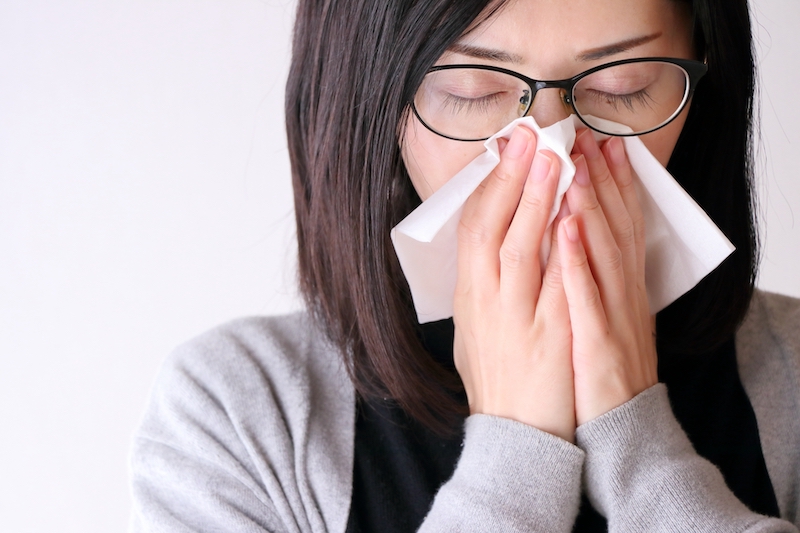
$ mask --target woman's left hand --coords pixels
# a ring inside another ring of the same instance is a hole
[[[632,179],[633,175],[621,138],[611,138],[600,148],[590,130],[583,130],[578,134],[573,157],[577,168],[574,182],[565,195],[571,215],[562,220],[558,228],[563,281],[568,303],[573,339],[572,353],[574,374],[576,421],[579,426],[624,403],[657,382],[657,365],[654,334],[654,318],[650,316],[645,283],[645,237],[644,218]]]

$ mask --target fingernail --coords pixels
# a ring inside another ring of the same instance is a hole
[[[618,137],[613,137],[606,142],[608,153],[612,163],[617,166],[625,165],[625,154],[624,145],[622,139]]]
[[[562,224],[564,224],[566,234],[568,239],[572,242],[579,242],[579,234],[576,221],[574,216],[570,216],[562,221]]]
[[[581,150],[586,156],[593,159],[599,155],[599,148],[592,131],[588,129],[586,129],[581,133],[579,142]]]
[[[534,159],[531,171],[531,176],[534,181],[538,182],[542,182],[548,177],[552,164],[552,160],[546,153],[539,151],[534,155]]]
[[[584,186],[589,186],[591,182],[589,176],[588,167],[586,163],[585,157],[582,153],[573,161],[576,167],[575,180],[579,185]]]
[[[514,130],[504,152],[505,156],[512,159],[520,159],[524,154],[532,135],[528,129],[523,127],[516,127]]]

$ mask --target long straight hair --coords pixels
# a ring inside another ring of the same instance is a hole
[[[737,250],[714,271],[689,292],[657,315],[657,351],[662,356],[672,353],[699,354],[714,349],[733,335],[746,314],[752,295],[757,272],[759,254],[753,172],[754,164],[754,120],[755,68],[750,18],[746,0],[694,0],[693,7],[695,38],[698,56],[707,60],[709,70],[695,92],[686,122],[667,168],[691,196],[699,203],[735,246]]]
[[[293,182],[299,258],[299,285],[308,307],[341,354],[359,396],[391,398],[414,417],[435,430],[447,431],[463,410],[450,394],[462,386],[456,376],[436,363],[423,347],[409,290],[389,239],[390,229],[420,203],[404,167],[399,146],[410,103],[426,72],[455,40],[502,7],[502,0],[300,0],[295,24],[292,63],[286,91],[286,123]],[[665,352],[703,352],[730,338],[747,310],[755,272],[756,245],[751,194],[751,138],[753,78],[750,28],[746,0],[695,0],[693,7],[698,52],[708,59],[709,72],[698,88],[669,168],[738,248],[732,257],[694,289],[658,316],[658,345]]]

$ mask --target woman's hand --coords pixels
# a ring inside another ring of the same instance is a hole
[[[574,159],[577,167],[575,179],[566,196],[571,215],[561,221],[558,231],[563,282],[568,304],[572,334],[572,357],[574,373],[576,419],[578,426],[620,405],[657,382],[657,363],[653,332],[654,322],[650,315],[645,284],[645,236],[644,219],[634,186],[631,170],[621,138],[613,138],[606,142],[601,151],[591,131],[583,130],[577,137]]]
[[[489,414],[517,420],[570,441],[574,440],[575,414],[569,314],[558,262],[558,244],[554,242],[545,272],[541,271],[539,252],[542,241],[552,237],[545,233],[559,175],[559,160],[553,153],[536,153],[536,136],[525,127],[517,127],[501,154],[501,162],[466,203],[459,227],[458,276],[454,305],[455,338],[454,355],[456,366],[466,389],[471,413]]]

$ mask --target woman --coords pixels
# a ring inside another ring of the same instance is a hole
[[[310,311],[287,317],[241,320],[208,333],[176,351],[164,366],[132,452],[135,531],[672,531],[795,531],[800,519],[800,423],[797,419],[800,335],[791,327],[800,317],[796,300],[752,292],[757,253],[749,178],[753,68],[747,2],[727,0],[628,0],[553,2],[548,0],[383,2],[299,2],[287,99],[287,127],[293,170],[302,288]],[[459,232],[457,286],[453,320],[419,326],[388,230],[484,148],[473,140],[509,118],[499,90],[482,91],[475,73],[492,72],[524,84],[513,104],[544,127],[577,112],[592,126],[587,97],[644,121],[629,124],[732,241],[738,250],[694,289],[651,320],[644,288],[644,227],[628,161],[618,137],[599,146],[587,129],[580,131],[573,156],[578,171],[551,234],[545,229],[559,165],[546,151],[535,155],[536,135],[520,126],[502,147],[501,162],[466,204]],[[692,102],[646,120],[641,118],[665,101],[651,86],[619,90],[619,80],[645,79],[651,63],[625,60],[660,57],[659,68],[709,71],[691,82]],[[427,92],[446,72],[446,106],[430,106]],[[538,245],[553,240],[548,264],[539,267]],[[566,80],[562,88],[539,88],[535,80]]]

